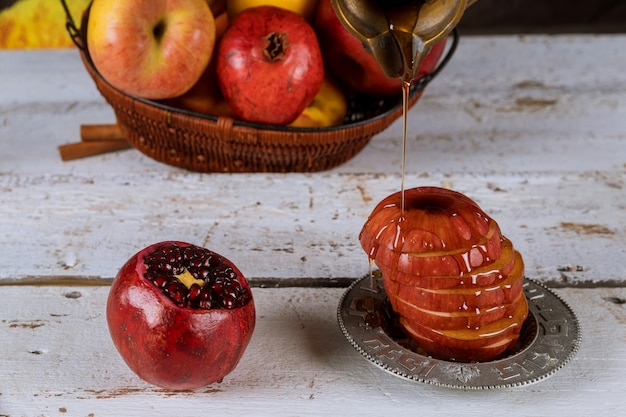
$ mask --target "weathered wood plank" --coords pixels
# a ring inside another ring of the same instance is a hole
[[[258,313],[257,325],[250,345],[238,367],[222,382],[194,392],[176,393],[155,388],[141,381],[126,367],[110,341],[104,313],[108,287],[50,287],[14,286],[0,288],[4,300],[0,305],[0,404],[0,415],[19,416],[80,416],[185,415],[190,417],[218,413],[226,415],[318,416],[323,415],[389,415],[417,410],[421,414],[436,416],[462,415],[483,416],[487,408],[506,407],[507,415],[584,416],[599,412],[605,415],[621,415],[624,406],[623,389],[626,379],[626,333],[624,305],[614,303],[626,298],[626,289],[560,289],[555,291],[570,304],[579,317],[583,333],[582,345],[573,360],[557,373],[538,383],[513,389],[478,392],[462,392],[409,382],[379,369],[365,360],[345,339],[337,326],[336,311],[343,289],[257,289],[253,289]]]
[[[112,278],[126,259],[142,247],[160,240],[177,239],[208,246],[234,260],[250,278],[285,277],[359,278],[368,271],[368,263],[358,241],[358,233],[375,203],[398,188],[399,177],[383,175],[290,175],[287,182],[284,177],[269,175],[241,175],[215,178],[183,173],[155,173],[142,176],[122,175],[70,175],[31,177],[3,176],[5,191],[0,198],[2,206],[1,277],[5,279],[33,276],[87,276]],[[427,180],[413,176],[408,176],[409,182],[437,185],[449,184],[475,198],[500,224],[502,229],[525,255],[527,275],[549,282],[620,281],[626,277],[626,267],[622,261],[626,250],[626,193],[609,185],[603,177],[584,177],[575,174],[563,175],[536,174],[516,177],[512,175],[477,178],[465,174],[452,177],[432,174]],[[15,250],[16,241],[26,250]]]

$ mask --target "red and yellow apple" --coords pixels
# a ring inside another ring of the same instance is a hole
[[[347,112],[347,97],[336,81],[327,75],[324,80],[318,92],[311,102],[290,126],[297,127],[329,127],[338,125],[342,123]]]
[[[87,43],[89,52],[95,66],[105,80],[115,87],[128,94],[150,99],[163,99],[178,96],[189,90],[200,78],[207,66],[212,55],[215,44],[215,24],[213,15],[206,0],[93,0],[90,11],[87,31]]]
[[[380,95],[401,94],[401,80],[397,78],[391,78],[387,77],[375,59],[363,46],[360,40],[345,28],[336,15],[330,0],[319,0],[316,9],[313,24],[316,30],[323,53],[325,62],[330,71],[341,81],[355,90],[373,95]],[[417,77],[433,72],[445,48],[445,39],[433,46],[431,50],[422,62]]]
[[[219,87],[217,81],[216,59],[211,59],[206,69],[200,78],[190,90],[179,96],[166,101],[166,104],[178,108],[195,112],[216,116],[222,116],[235,117],[234,113],[228,104]],[[220,14],[215,16],[216,38],[216,42],[218,42],[228,26],[228,18],[225,11]]]

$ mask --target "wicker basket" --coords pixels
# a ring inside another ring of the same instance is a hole
[[[372,136],[384,130],[402,114],[401,96],[381,98],[363,97],[351,97],[347,117],[342,125],[328,128],[302,128],[265,125],[245,122],[228,117],[216,117],[178,109],[153,101],[131,96],[119,91],[102,78],[95,68],[87,50],[86,35],[88,8],[83,15],[80,29],[76,27],[69,11],[62,0],[67,16],[67,30],[79,49],[85,66],[100,92],[113,109],[120,129],[129,143],[147,156],[163,163],[197,172],[311,172],[327,170],[342,164],[356,155],[368,144]],[[458,34],[454,33],[452,45],[434,73],[413,84],[408,106],[414,105],[423,92],[426,85],[443,67],[454,52],[458,39]]]

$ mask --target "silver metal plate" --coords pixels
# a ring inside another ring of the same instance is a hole
[[[349,287],[340,300],[338,311],[339,326],[350,343],[369,361],[383,369],[407,380],[452,388],[471,390],[513,387],[537,382],[553,374],[561,368],[574,356],[580,344],[581,332],[577,318],[572,310],[561,298],[539,283],[529,279],[525,279],[524,290],[529,306],[529,315],[522,328],[519,342],[513,350],[501,358],[487,362],[465,363],[441,360],[425,355],[403,332],[390,306],[380,278],[371,278],[367,276],[355,282]]]

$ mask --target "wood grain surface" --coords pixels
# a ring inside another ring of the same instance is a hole
[[[144,416],[257,415],[290,416],[378,415],[481,416],[501,409],[514,416],[623,415],[626,362],[626,191],[626,74],[625,35],[524,36],[462,37],[457,54],[410,112],[406,186],[434,185],[456,189],[476,200],[496,221],[525,257],[526,275],[552,287],[577,312],[583,331],[582,348],[568,365],[544,381],[519,388],[469,393],[407,382],[374,366],[351,347],[337,326],[336,310],[345,285],[368,273],[368,262],[358,242],[358,232],[376,203],[400,187],[400,121],[375,137],[357,157],[331,171],[309,174],[199,174],[165,166],[131,149],[63,162],[57,146],[79,141],[81,124],[114,124],[115,117],[86,74],[76,51],[0,51],[0,294],[0,416]],[[167,392],[145,384],[129,371],[111,344],[103,312],[109,284],[126,258],[150,243],[173,238],[207,246],[233,260],[253,283],[259,317],[253,340],[238,368],[222,382],[194,392]]]

